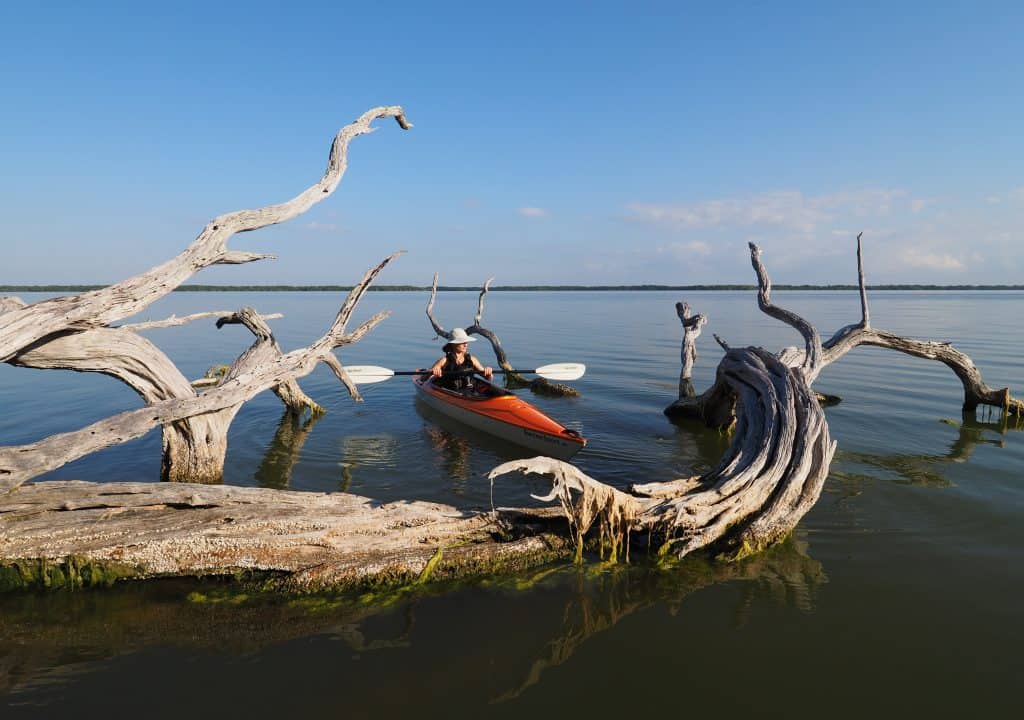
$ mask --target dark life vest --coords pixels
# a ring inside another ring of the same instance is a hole
[[[465,352],[462,363],[457,362],[454,351],[445,350],[445,362],[442,368],[442,373],[451,373],[463,371],[475,371],[471,355],[468,350]],[[444,376],[440,378],[440,385],[445,388],[458,391],[472,386],[473,380],[471,372],[465,374]]]

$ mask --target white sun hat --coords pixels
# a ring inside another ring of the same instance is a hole
[[[476,341],[476,338],[469,336],[463,328],[456,327],[452,329],[451,338],[447,340],[447,343],[454,344],[461,344]]]

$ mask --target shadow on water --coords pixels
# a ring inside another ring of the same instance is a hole
[[[480,703],[508,702],[545,680],[546,670],[565,664],[588,639],[611,630],[626,617],[650,607],[663,606],[673,615],[683,612],[683,601],[699,590],[720,584],[740,584],[739,598],[733,611],[735,625],[744,625],[753,603],[766,600],[807,612],[813,609],[816,591],[827,580],[820,564],[808,556],[806,544],[793,539],[759,556],[727,566],[694,558],[667,568],[641,562],[630,566],[557,566],[468,588],[430,587],[391,597],[315,596],[283,597],[238,591],[238,586],[212,582],[157,581],[121,586],[102,592],[0,596],[0,695],[13,705],[42,705],[74,699],[76,687],[89,694],[90,677],[129,655],[144,656],[148,673],[177,673],[182,652],[227,664],[244,660],[274,662],[279,684],[302,684],[304,639],[324,638],[345,643],[349,660],[384,651],[394,654],[395,676],[386,682],[402,685],[404,672],[420,672],[420,661],[405,655],[413,652],[450,658],[445,673],[484,688]],[[488,637],[486,647],[502,648],[488,666],[478,662],[481,637]],[[349,687],[344,705],[360,707],[360,687]],[[195,692],[203,695],[203,679],[191,677]],[[409,708],[422,707],[423,698],[409,697]],[[467,614],[467,594],[476,610]],[[218,692],[233,692],[235,688],[218,686]]]

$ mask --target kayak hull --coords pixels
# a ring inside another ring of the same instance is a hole
[[[444,415],[475,429],[546,456],[567,460],[585,446],[586,440],[573,430],[568,429],[516,395],[497,388],[481,380],[477,380],[477,389],[484,391],[466,395],[436,386],[431,377],[416,376],[413,380],[420,399],[431,408]]]

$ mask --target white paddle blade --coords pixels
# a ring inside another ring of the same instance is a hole
[[[575,363],[555,363],[536,368],[535,373],[545,379],[559,381],[573,381],[578,379],[584,375],[586,368],[585,364]]]
[[[352,381],[356,384],[369,384],[381,382],[391,379],[396,374],[392,369],[376,366],[346,366],[345,369]]]

